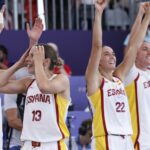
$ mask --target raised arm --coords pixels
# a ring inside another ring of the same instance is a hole
[[[45,59],[45,55],[44,48],[43,46],[39,46],[33,50],[33,58],[35,66],[35,76],[37,84],[39,88],[42,93],[45,93],[50,94],[48,93],[54,94],[56,93],[62,95],[62,97],[67,98],[65,99],[70,99],[70,95],[69,88],[70,90],[69,80],[67,76],[67,75],[62,74],[58,74],[54,79],[50,81],[49,78],[50,77],[52,76],[53,72],[52,70],[49,70],[50,63],[52,63],[50,59],[48,58]],[[33,49],[35,47],[34,45]]]
[[[0,87],[3,86],[8,83],[9,80],[12,75],[19,69],[25,66],[26,66],[26,59],[30,50],[29,48],[26,52],[25,50],[25,52],[16,63],[9,68],[5,70],[2,70],[0,73]]]
[[[22,93],[26,92],[28,86],[32,80],[32,79],[28,77],[28,78],[20,80],[12,80],[11,77],[16,71],[22,67],[26,66],[26,58],[28,55],[29,50],[27,50],[22,56],[14,65],[7,69],[0,72],[0,92],[3,93],[8,93],[13,94],[18,93]]]
[[[134,22],[134,23],[130,32],[129,38],[131,39],[135,32],[139,30],[140,30],[142,20],[143,16],[143,15],[145,12],[144,7],[144,3],[140,3],[139,8],[139,10],[135,21]],[[126,53],[128,48],[131,43],[130,44],[130,39],[126,46],[124,50],[124,55]]]
[[[144,3],[140,3],[139,9],[136,19],[134,22],[133,26],[132,26],[131,32],[130,32],[131,39],[134,34],[136,31],[139,31],[141,27],[142,19],[143,18],[143,14],[145,13],[145,9],[144,9]],[[129,41],[129,42],[131,42]],[[128,45],[129,45],[130,43]]]
[[[150,2],[145,2],[147,3],[142,4],[143,9],[144,7],[145,12],[141,12],[141,17],[144,16],[144,17],[140,24],[140,27],[135,30],[130,37],[129,42],[129,44],[126,50],[126,52],[124,58],[122,62],[117,68],[114,73],[114,75],[118,77],[119,77],[123,82],[125,78],[129,72],[129,71],[135,62],[137,51],[140,47],[141,46],[143,41],[144,41],[144,38],[146,34],[147,29],[149,24],[150,18]],[[145,14],[145,17],[144,15]]]
[[[28,55],[29,49],[22,55],[22,56],[19,61],[18,61],[11,67],[4,71],[2,70],[0,70],[0,87],[5,86],[3,85],[8,84],[8,82],[10,78],[10,76],[11,76],[19,69],[25,66],[26,66],[26,60],[25,60]],[[31,30],[28,23],[27,26],[27,32],[30,42],[29,48],[30,47],[38,42],[39,39],[41,35],[43,30],[43,26],[42,21],[40,18],[36,18],[35,22],[32,29]]]
[[[35,22],[31,30],[30,27],[28,23],[27,24],[27,32],[29,39],[29,47],[30,47],[38,43],[39,39],[40,38],[43,31],[43,27],[42,20],[43,19],[37,18],[36,17]]]
[[[95,19],[93,27],[92,44],[92,49],[88,64],[85,75],[87,86],[87,90],[89,95],[90,95],[97,90],[100,84],[99,81],[100,74],[99,71],[99,66],[102,50],[102,27],[101,23],[103,11],[106,6],[106,0],[105,0],[102,2],[99,0],[97,0],[95,4]]]

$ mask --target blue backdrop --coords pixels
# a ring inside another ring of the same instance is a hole
[[[39,42],[45,43],[50,42],[54,42],[58,45],[60,53],[60,54],[65,61],[72,69],[73,75],[84,75],[86,67],[90,53],[91,47],[91,32],[89,31],[44,31],[42,36]],[[8,49],[9,53],[9,59],[12,64],[14,62],[18,59],[28,46],[28,39],[27,35],[25,31],[3,31],[0,36],[0,44],[1,44],[5,45]],[[123,42],[127,34],[127,32],[121,31],[104,31],[103,38],[104,44],[107,45],[111,46],[115,51],[117,55],[118,61],[118,63],[122,60]]]

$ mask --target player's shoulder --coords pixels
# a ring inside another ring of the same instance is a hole
[[[55,74],[54,79],[58,79],[65,80],[63,81],[69,82],[69,77],[66,75],[62,73],[60,74]]]

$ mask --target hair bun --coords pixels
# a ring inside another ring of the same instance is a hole
[[[63,66],[64,64],[64,60],[60,57],[58,57],[55,64],[57,66]]]

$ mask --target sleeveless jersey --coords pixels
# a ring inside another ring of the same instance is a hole
[[[134,72],[137,72],[138,74],[136,78],[133,82],[132,82],[126,87],[126,91],[129,99],[129,103],[130,107],[132,124],[133,128],[133,134],[132,138],[134,145],[134,146],[138,148],[140,145],[141,144],[147,146],[149,145],[149,149],[150,147],[150,142],[149,144],[150,134],[150,116],[149,118],[150,110],[150,72],[149,70],[145,71],[140,70],[136,68],[135,68]]]
[[[70,101],[63,98],[60,95],[46,94],[41,93],[39,89],[35,80],[34,80],[32,84],[29,87],[27,93],[26,99],[24,116],[23,127],[21,138],[22,141],[29,140],[27,141],[47,142],[54,142],[59,141],[64,138],[69,137],[69,132],[65,123],[68,108]]]
[[[104,77],[100,88],[92,95],[88,97],[91,107],[93,115],[93,135],[94,137],[98,137],[107,135],[111,134],[118,135],[131,135],[132,133],[131,121],[130,116],[129,110],[128,101],[125,91],[124,86],[121,81],[117,78],[113,77],[114,82],[110,81],[105,78]]]

